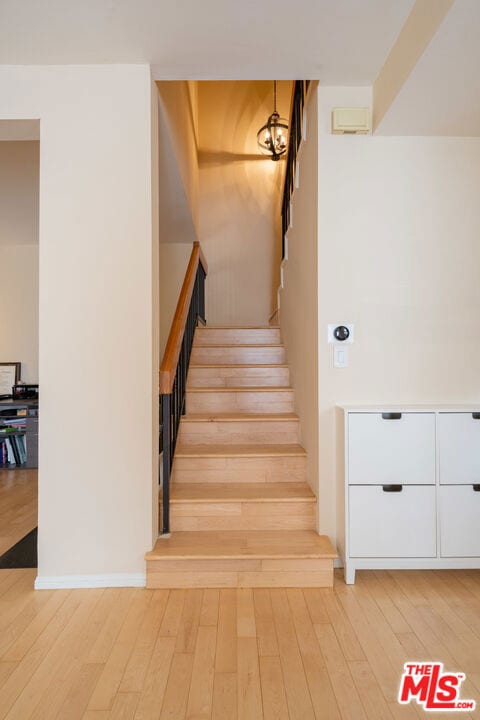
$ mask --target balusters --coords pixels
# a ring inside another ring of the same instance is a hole
[[[285,237],[290,225],[290,203],[294,188],[295,182],[295,174],[298,150],[301,144],[303,128],[303,113],[305,101],[305,95],[309,85],[309,81],[296,81],[294,86],[293,97],[292,112],[290,120],[289,137],[289,145],[288,149],[283,198],[282,203],[282,259],[285,259]]]
[[[181,343],[181,348],[177,362],[172,390],[170,393],[161,393],[160,398],[160,440],[159,444],[160,452],[163,452],[163,461],[162,534],[169,534],[169,518],[170,478],[181,416],[186,413],[186,390],[187,376],[195,329],[199,321],[205,324],[205,283],[206,273],[201,262],[199,262]]]

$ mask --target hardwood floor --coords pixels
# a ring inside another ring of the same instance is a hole
[[[346,586],[337,570],[334,589],[217,589],[161,590],[129,589],[32,591],[34,571],[0,571],[0,718],[11,720],[45,719],[124,720],[173,719],[255,720],[259,719],[388,720],[431,717],[414,705],[400,706],[396,700],[403,663],[409,660],[435,660],[444,662],[447,669],[468,674],[460,695],[480,701],[480,571],[358,571],[355,586]],[[434,713],[436,718],[473,717],[467,713]]]
[[[37,526],[37,470],[0,470],[0,556]]]

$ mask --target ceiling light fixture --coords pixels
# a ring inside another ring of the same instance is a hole
[[[274,111],[268,118],[266,123],[261,127],[257,134],[257,142],[261,152],[265,155],[269,155],[273,161],[277,161],[286,153],[288,146],[288,125],[287,120],[281,118],[276,108],[276,81],[274,81]]]

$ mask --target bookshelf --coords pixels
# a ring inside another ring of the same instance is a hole
[[[23,468],[38,468],[38,400],[0,400],[0,468],[6,469]]]

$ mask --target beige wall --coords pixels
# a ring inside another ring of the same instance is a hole
[[[40,345],[39,362],[41,394],[39,497],[39,585],[141,583],[144,578],[144,552],[151,548],[155,533],[149,518],[155,519],[152,489],[158,481],[155,402],[158,402],[158,335],[155,325],[159,265],[153,263],[155,236],[152,189],[152,122],[152,85],[148,66],[104,66],[0,67],[0,119],[40,118],[41,132],[40,197]]]
[[[192,81],[158,81],[157,85],[160,101],[160,108],[166,120],[171,142],[188,200],[194,225],[198,230],[199,194],[199,182],[197,148],[197,135],[198,115],[196,83]]]
[[[38,243],[38,230],[39,216],[38,212],[39,194],[39,141],[0,141],[0,246],[25,244],[30,245]]]
[[[191,251],[193,242],[197,240],[198,204],[198,173],[197,150],[198,118],[197,82],[157,82],[159,107],[158,139],[159,155],[158,171],[159,249],[160,334],[159,338],[160,360],[162,359]]]
[[[414,5],[373,86],[374,101],[373,106],[373,125],[375,130],[385,115],[431,41],[445,17],[450,10],[455,0],[416,0]]]
[[[157,185],[159,233],[160,243],[187,243],[191,244],[198,238],[189,198],[187,194],[178,159],[178,150],[175,146],[174,139],[170,131],[170,121],[159,95],[158,100],[158,132],[157,136],[158,152],[158,180]],[[195,165],[196,176],[198,179],[198,169]],[[193,133],[193,126],[190,131],[191,137]]]
[[[318,351],[317,262],[317,199],[318,125],[316,88],[312,86],[306,108],[306,135],[299,154],[299,182],[292,199],[293,210],[292,215],[293,222],[287,234],[288,242],[288,259],[283,262],[283,288],[280,293],[280,320],[283,340],[286,344],[292,382],[295,392],[295,406],[300,418],[302,443],[307,450],[308,480],[314,491],[318,493]]]
[[[259,154],[255,135],[272,111],[273,91],[271,82],[239,82],[200,82],[198,89],[199,98],[200,176],[200,214],[199,237],[209,264],[209,273],[206,285],[206,313],[209,324],[257,325],[266,324],[273,309],[273,302],[278,284],[280,239],[276,222],[279,189],[278,174],[283,172],[283,161],[275,163]],[[280,111],[288,116],[291,82],[281,82],[278,89]]]
[[[0,293],[0,362],[18,361],[22,363],[22,380],[28,383],[38,383],[38,245],[0,245],[0,266],[1,270]]]
[[[38,213],[39,191],[39,142],[1,141],[0,146],[0,265],[1,271],[0,294],[0,361],[20,361],[22,365],[22,380],[33,383],[38,382]]]
[[[160,358],[162,358],[168,338],[171,325],[193,246],[188,244],[174,243],[160,243]]]
[[[339,136],[330,135],[330,115],[332,107],[370,104],[370,88],[319,88],[318,280],[319,344],[320,530],[335,538],[335,499],[336,449],[340,441],[335,426],[334,406],[338,403],[397,403],[480,402],[478,358],[480,351],[479,319],[480,211],[477,192],[480,185],[480,139],[454,138]],[[355,322],[355,341],[350,350],[350,363],[347,369],[333,369],[332,348],[325,343],[327,322]]]

